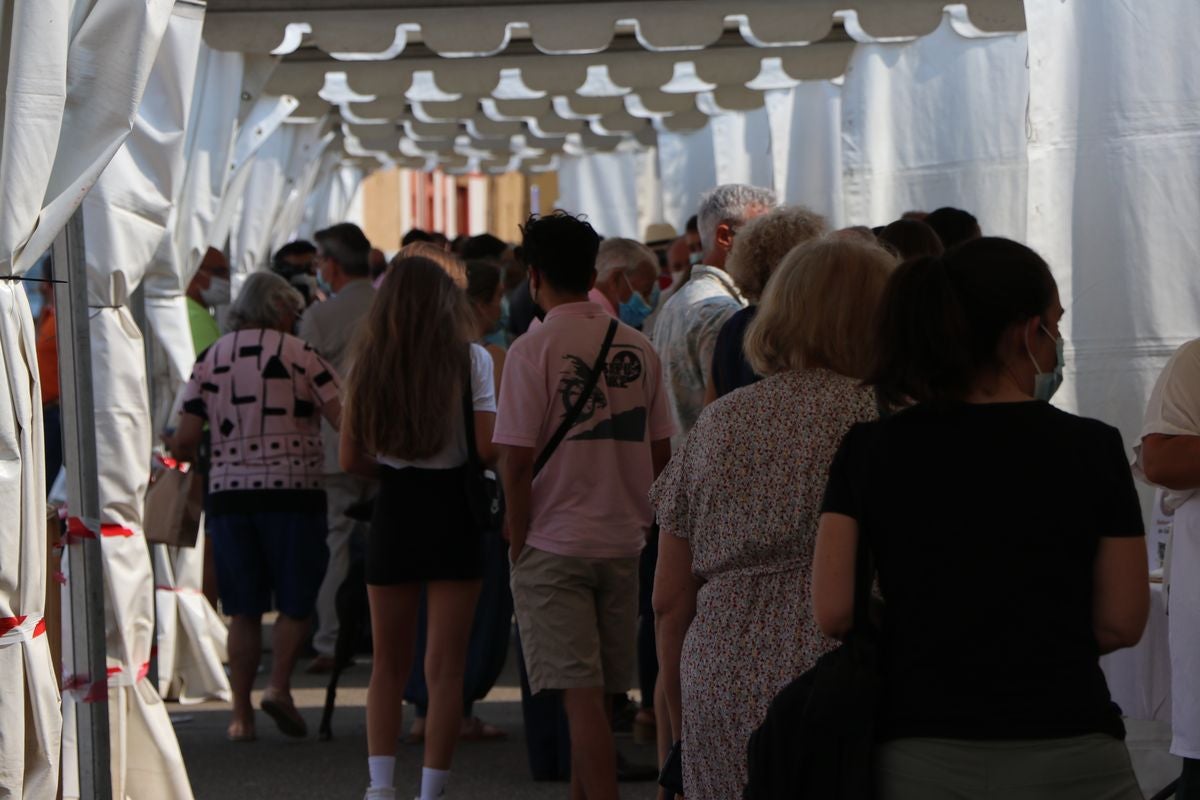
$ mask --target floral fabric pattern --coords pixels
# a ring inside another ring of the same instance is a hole
[[[878,417],[873,392],[856,381],[824,369],[782,373],[728,394],[704,410],[687,441],[654,485],[651,495],[663,533],[688,539],[692,550],[692,572],[703,581],[681,657],[685,793],[688,800],[724,800],[741,797],[747,776],[746,745],[777,692],[837,644],[821,635],[813,618],[809,583],[818,520],[830,464],[845,434],[854,424]]]

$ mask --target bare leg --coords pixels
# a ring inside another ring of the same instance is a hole
[[[280,613],[274,625],[272,640],[273,657],[272,668],[268,688],[278,695],[290,696],[290,682],[293,671],[308,634],[311,623],[311,618],[299,620]]]
[[[241,615],[231,617],[227,644],[231,673],[231,685],[233,697],[233,712],[228,731],[229,737],[238,738],[252,736],[255,732],[254,710],[250,698],[262,651],[261,638],[261,617]]]
[[[658,765],[661,771],[672,745],[671,722],[666,700],[666,694],[664,684],[657,680],[654,695],[654,704],[656,716],[656,730]],[[666,790],[660,788],[659,797],[663,800],[669,800]]]
[[[576,779],[586,800],[617,800],[616,752],[610,724],[607,698],[603,687],[566,689],[563,694],[571,740],[572,782],[572,794],[574,798]]]
[[[462,728],[463,704],[463,684],[468,644],[481,584],[477,581],[438,581],[427,584],[427,641],[425,672],[429,701],[425,726],[425,749],[424,766],[445,771],[450,768],[454,750]]]
[[[374,756],[394,756],[402,719],[402,704],[403,692],[411,667],[415,642],[420,584],[408,583],[391,586],[368,586],[373,638],[373,662],[367,697],[367,724],[368,754]]]

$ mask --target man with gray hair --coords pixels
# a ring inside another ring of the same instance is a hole
[[[727,319],[745,305],[745,301],[724,267],[738,229],[748,221],[769,211],[777,204],[774,193],[767,189],[737,184],[726,184],[713,189],[701,198],[698,221],[703,261],[692,268],[691,277],[664,305],[655,324],[653,343],[661,358],[671,401],[681,431],[672,442],[674,450],[681,446],[703,408],[705,388],[709,379],[716,338]]]
[[[634,240],[622,238],[609,238],[601,243],[596,261],[596,276],[594,287],[589,293],[589,300],[598,304],[610,315],[639,330],[658,302],[659,290],[657,282],[658,272],[657,257],[647,246]]]
[[[374,291],[370,278],[371,245],[359,227],[351,223],[341,223],[316,232],[314,236],[317,247],[315,263],[322,288],[330,297],[309,307],[300,322],[299,336],[344,376],[349,372],[351,344],[372,303]],[[338,435],[327,427],[323,432],[325,452],[325,489],[328,500],[328,568],[317,598],[318,627],[312,643],[318,655],[308,668],[309,672],[320,673],[332,670],[338,629],[336,594],[347,573],[350,562],[350,544],[356,522],[345,515],[348,508],[368,498],[374,491],[373,482],[345,473],[338,464]]]

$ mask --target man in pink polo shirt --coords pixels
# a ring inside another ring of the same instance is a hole
[[[572,761],[572,795],[601,800],[617,798],[616,758],[606,694],[624,693],[633,683],[638,590],[638,559],[654,519],[647,491],[670,457],[670,438],[675,430],[657,355],[644,335],[616,321],[587,297],[594,283],[599,237],[588,223],[560,212],[530,219],[524,228],[523,248],[535,301],[548,312],[542,325],[516,340],[506,360],[494,437],[501,450],[501,472],[506,494],[513,595],[532,692],[561,689],[569,723]],[[596,376],[592,374],[607,338],[611,344]],[[575,417],[561,438],[554,436],[569,417]],[[559,441],[546,458],[547,443]]]

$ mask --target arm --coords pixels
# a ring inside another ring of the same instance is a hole
[[[653,589],[653,602],[659,664],[659,680],[663,685],[670,717],[673,741],[679,741],[682,736],[682,707],[680,677],[680,664],[683,645],[688,630],[695,615],[697,595],[701,582],[691,571],[692,555],[689,542],[665,530],[659,535],[659,554]]]
[[[339,431],[342,411],[341,401],[337,397],[323,403],[321,409],[322,414],[325,419],[335,431]]]
[[[474,411],[474,425],[477,455],[486,466],[495,466],[498,458],[497,448],[492,441],[496,416],[495,412],[488,412]]]
[[[502,348],[496,345],[489,345],[485,348],[491,356],[493,361],[494,383],[496,396],[499,396],[501,388],[501,383],[506,356],[506,351]]]
[[[363,452],[361,445],[351,430],[351,426],[344,426],[340,429],[339,448],[339,464],[345,472],[364,478],[378,478],[378,466],[375,460]]]
[[[1148,617],[1149,603],[1148,567],[1144,538],[1138,537],[1101,537],[1094,566],[1093,627],[1101,654],[1135,645],[1140,640]]]
[[[823,513],[820,518],[814,557],[811,588],[814,616],[822,633],[832,638],[842,639],[852,629],[854,616],[855,564],[859,533],[857,519],[837,513]]]
[[[672,456],[670,438],[656,440],[651,443],[651,451],[653,467],[653,473],[656,480],[666,467]]]
[[[181,461],[189,462],[195,459],[198,447],[202,439],[204,421],[201,417],[185,412],[180,414],[178,427],[173,438],[168,440],[164,435],[164,440],[175,458]]]
[[[529,526],[534,454],[533,448],[504,445],[500,447],[499,469],[505,494],[506,510],[506,523],[510,539],[510,556],[515,563],[524,546]]]
[[[1155,484],[1171,490],[1187,490],[1200,488],[1200,436],[1149,434],[1142,439],[1142,471],[1146,478]]]

